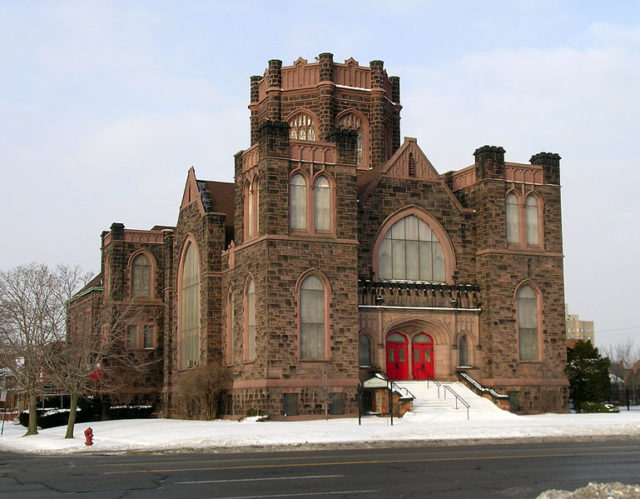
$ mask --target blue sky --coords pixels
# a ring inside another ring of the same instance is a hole
[[[640,9],[636,2],[478,1],[334,2],[252,2],[68,1],[0,1],[0,202],[3,243],[0,247],[0,269],[32,261],[74,264],[97,271],[99,264],[99,233],[116,220],[133,229],[175,223],[187,169],[193,165],[199,178],[231,181],[234,153],[248,146],[249,75],[263,73],[269,59],[278,58],[287,66],[300,56],[310,60],[322,52],[332,52],[337,63],[352,56],[365,66],[372,59],[382,59],[389,74],[401,76],[402,135],[414,137],[440,173],[471,165],[474,148],[487,144],[504,146],[507,161],[528,162],[530,155],[544,150],[561,154],[566,296],[571,311],[595,322],[598,345],[640,336],[635,282],[640,277],[637,186],[640,177],[637,144],[640,133]]]

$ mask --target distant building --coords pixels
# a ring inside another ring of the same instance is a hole
[[[579,340],[585,341],[589,341],[595,346],[594,331],[594,321],[584,321],[580,319],[578,314],[568,314],[568,305],[565,305],[566,317],[565,321],[566,325],[567,339],[569,344],[574,343]]]

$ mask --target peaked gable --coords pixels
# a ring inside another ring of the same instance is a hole
[[[200,211],[203,213],[205,212],[201,197],[200,191],[197,180],[195,176],[195,170],[193,166],[189,169],[182,199],[180,206],[180,210],[182,210],[194,202],[198,202]]]
[[[436,181],[441,178],[429,160],[419,147],[415,138],[405,137],[405,141],[402,145],[387,162],[374,169],[360,175],[358,179],[359,189],[362,196],[366,198],[371,194],[382,177],[386,177],[432,181]]]
[[[417,144],[417,140],[414,138],[405,137],[405,142],[387,162],[382,168],[384,176],[399,178],[412,178],[420,180],[435,180],[439,178],[439,175],[429,160]]]

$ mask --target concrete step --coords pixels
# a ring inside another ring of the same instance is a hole
[[[433,381],[395,381],[396,385],[403,387],[410,391],[415,397],[413,404],[413,411],[417,413],[431,412],[435,410],[439,411],[445,409],[456,410],[456,398],[449,392],[445,390],[445,386],[449,386],[454,391],[470,406],[471,413],[474,408],[484,411],[489,411],[493,410],[501,412],[503,411],[490,401],[479,396],[470,390],[464,384],[457,382],[440,382],[440,389]],[[464,408],[464,405],[458,402],[458,408]]]

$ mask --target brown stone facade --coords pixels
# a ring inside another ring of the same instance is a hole
[[[235,417],[253,410],[287,418],[356,413],[356,391],[361,378],[375,368],[410,380],[424,376],[453,381],[462,370],[481,384],[509,396],[511,409],[518,412],[565,411],[568,407],[568,384],[563,372],[566,360],[559,171],[559,155],[550,153],[534,154],[529,164],[505,162],[502,147],[484,146],[475,151],[475,164],[455,172],[440,174],[411,137],[400,142],[400,86],[398,77],[388,77],[381,60],[362,67],[352,58],[341,64],[325,53],[310,63],[300,58],[290,67],[272,59],[263,75],[250,78],[251,147],[235,156],[235,180],[231,184],[199,180],[190,169],[176,226],[135,232],[115,223],[103,236],[101,283],[94,291],[103,307],[130,302],[132,256],[142,251],[153,260],[153,293],[139,302],[155,312],[158,330],[153,354],[161,358],[162,398],[163,415],[175,415],[175,397],[180,374],[194,367],[219,363],[230,372],[221,412]],[[390,244],[408,268],[418,243],[409,236],[389,242],[391,230],[410,218],[427,227],[441,250],[441,269],[428,278],[399,278],[388,275],[383,259]],[[190,245],[196,248],[198,275],[197,359],[187,365],[180,359],[186,313],[185,249]],[[305,353],[303,287],[312,280],[318,291],[316,325],[324,336],[314,354]],[[519,201],[520,243],[507,243],[507,197],[512,192]],[[519,292],[523,287],[535,295],[535,328],[519,317]],[[392,350],[399,337],[407,341],[400,360]],[[294,177],[302,183],[294,196]],[[522,350],[526,333],[530,350]]]

